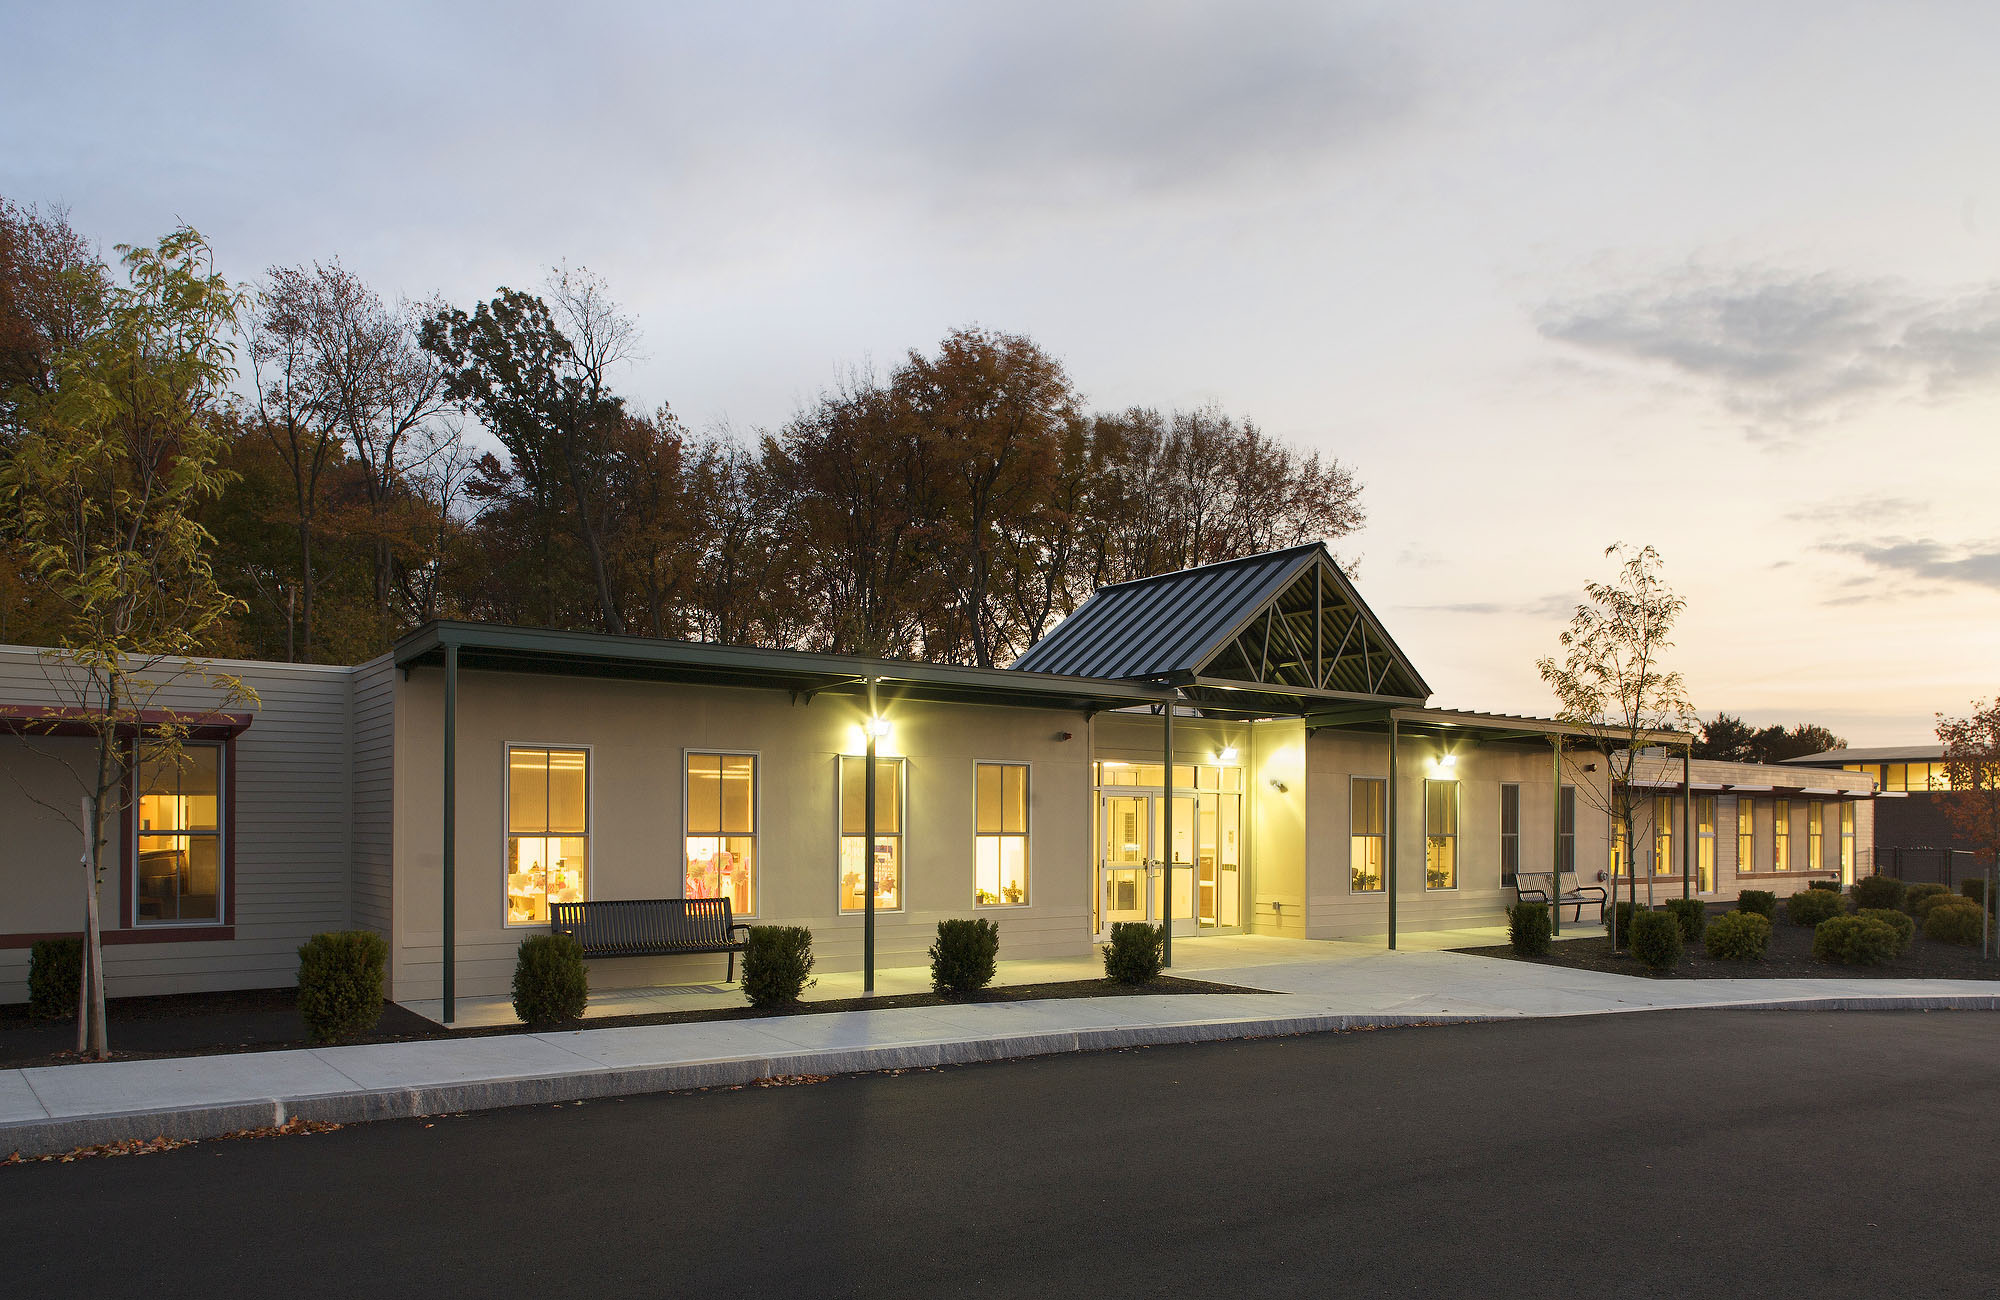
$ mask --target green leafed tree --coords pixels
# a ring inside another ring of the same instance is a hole
[[[34,727],[89,738],[87,762],[46,750],[77,785],[76,806],[49,806],[79,831],[84,892],[85,972],[79,998],[78,1051],[107,1056],[99,901],[106,865],[103,849],[134,784],[126,779],[133,764],[178,765],[189,729],[206,713],[256,700],[248,685],[197,658],[238,606],[215,582],[198,513],[224,488],[216,410],[234,374],[229,337],[239,298],[213,267],[209,248],[197,232],[182,227],[153,247],[120,247],[127,282],[106,291],[102,313],[52,354],[47,382],[14,388],[17,433],[0,475],[0,511],[50,610],[56,634],[44,664],[54,704]]]
[[[1943,758],[1951,789],[1936,796],[1946,813],[1956,840],[1986,855],[2000,855],[2000,698],[1987,702],[1973,701],[1971,712],[1963,718],[1937,714],[1936,733],[1943,746]]]
[[[1673,627],[1686,605],[1666,584],[1661,558],[1655,548],[1616,544],[1604,551],[1618,566],[1610,581],[1591,582],[1560,638],[1563,656],[1539,659],[1538,670],[1559,701],[1558,717],[1583,731],[1581,743],[1567,755],[1576,766],[1585,754],[1606,765],[1608,781],[1604,786],[1583,777],[1575,782],[1581,796],[1610,815],[1625,867],[1629,893],[1636,903],[1636,871],[1631,846],[1647,833],[1636,821],[1643,808],[1633,789],[1633,775],[1643,750],[1690,723],[1694,717],[1680,673],[1664,666]],[[1620,942],[1612,909],[1612,946]]]

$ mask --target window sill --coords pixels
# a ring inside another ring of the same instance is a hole
[[[1017,903],[999,903],[987,904],[974,902],[974,911],[1009,911],[1027,909],[1030,905],[1027,901]]]

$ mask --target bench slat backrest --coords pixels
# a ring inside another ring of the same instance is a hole
[[[587,953],[630,953],[711,950],[732,946],[732,921],[730,899],[599,900],[581,903],[554,903],[551,908],[551,930],[574,935]]]
[[[1529,891],[1548,890],[1551,886],[1551,873],[1543,872],[1519,872],[1516,877],[1516,885],[1517,891],[1524,889]],[[1561,875],[1561,896],[1566,897],[1574,894],[1578,888],[1578,878],[1575,873],[1566,872]]]

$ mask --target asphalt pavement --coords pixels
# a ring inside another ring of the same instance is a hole
[[[1409,1295],[1426,1296],[1993,1296],[2000,1281],[2000,1013],[1678,1011],[1364,1032],[1128,1050],[835,1079],[815,1085],[660,1095],[361,1125],[318,1136],[203,1143],[165,1154],[0,1168],[12,1295],[392,1296]]]

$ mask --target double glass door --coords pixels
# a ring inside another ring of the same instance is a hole
[[[1176,794],[1173,798],[1172,908],[1176,934],[1241,926],[1240,816],[1238,799]],[[1105,792],[1101,795],[1099,811],[1100,846],[1094,909],[1097,933],[1104,934],[1116,922],[1161,920],[1161,871],[1166,797],[1160,793]]]

